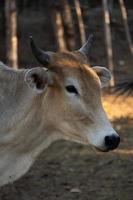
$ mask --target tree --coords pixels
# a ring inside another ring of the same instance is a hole
[[[63,22],[65,33],[66,43],[69,50],[73,50],[75,47],[75,33],[73,21],[71,11],[70,6],[67,0],[59,0],[61,7],[61,11]]]
[[[51,12],[52,19],[54,30],[57,43],[58,49],[59,51],[63,51],[67,49],[66,43],[65,40],[64,29],[61,15],[60,10],[60,6],[58,1],[57,0],[55,1],[51,0],[50,2],[49,0],[49,5]]]
[[[17,68],[18,64],[17,47],[17,18],[16,1],[14,0],[6,0],[5,3],[5,10],[6,26],[6,47],[7,63],[8,65],[14,68]]]
[[[110,22],[110,17],[109,10],[107,2],[107,0],[103,0],[103,4],[104,18],[105,35],[106,41],[107,50],[108,62],[109,68],[112,74],[112,79],[110,81],[110,86],[114,86],[114,75],[113,71],[114,72],[113,62],[113,58],[112,43],[111,35]]]
[[[74,0],[75,7],[78,20],[79,29],[81,41],[82,46],[86,41],[86,37],[84,23],[83,21],[81,9],[79,0]]]
[[[128,24],[128,21],[126,8],[123,0],[119,0],[120,7],[123,21],[124,26],[127,39],[129,46],[130,51],[132,56],[133,56],[133,46],[131,37]]]

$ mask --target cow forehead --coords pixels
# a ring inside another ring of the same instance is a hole
[[[76,54],[70,53],[61,53],[59,54],[55,54],[53,57],[50,68],[52,69],[50,70],[57,72],[57,74],[62,78],[60,79],[64,80],[68,78],[72,78],[77,80],[81,86],[81,87],[86,85],[92,85],[92,87],[96,88],[99,82],[98,76],[96,74],[91,68],[89,64],[88,62],[87,64],[87,59],[80,56]]]

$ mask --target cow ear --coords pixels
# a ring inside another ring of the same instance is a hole
[[[101,84],[101,88],[106,87],[108,85],[109,81],[111,78],[111,74],[109,70],[107,68],[98,66],[95,66],[91,68],[97,73],[97,74],[100,80]]]
[[[32,90],[37,93],[43,93],[45,89],[46,89],[48,85],[52,84],[52,77],[50,75],[49,71],[44,69],[45,68],[36,67],[38,68],[33,68],[29,70],[25,73],[25,81]]]

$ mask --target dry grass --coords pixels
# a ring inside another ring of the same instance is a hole
[[[115,120],[119,118],[128,118],[132,120],[133,118],[133,97],[131,97],[121,96],[117,97],[113,95],[104,95],[103,98],[103,104],[104,108],[108,115],[110,119],[114,121]]]

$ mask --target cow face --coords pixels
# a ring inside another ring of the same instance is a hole
[[[48,73],[52,80],[53,84],[49,88],[47,95],[47,103],[49,110],[52,125],[60,134],[62,139],[63,138],[87,144],[89,143],[93,146],[102,151],[106,151],[114,149],[118,146],[120,139],[118,135],[114,130],[111,125],[103,109],[101,101],[101,88],[105,86],[108,82],[110,78],[110,72],[106,68],[97,66],[91,68],[88,63],[86,56],[79,52],[74,52],[56,53],[48,52],[46,53],[39,49],[39,56],[37,56],[38,50],[32,42],[33,47],[33,51],[38,60],[42,63],[44,62],[44,66],[48,69]],[[45,57],[47,58],[45,63]],[[37,50],[34,52],[35,48]]]

